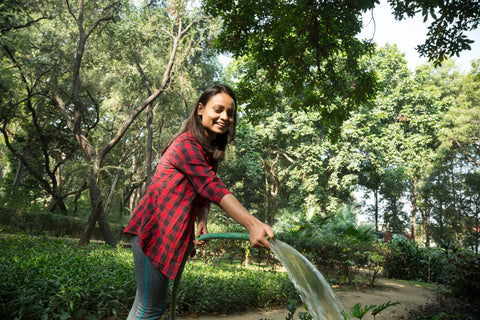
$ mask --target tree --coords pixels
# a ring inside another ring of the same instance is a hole
[[[140,113],[166,90],[180,43],[185,36],[198,21],[197,19],[189,19],[184,13],[187,3],[179,2],[173,2],[169,8],[171,16],[171,30],[167,31],[171,38],[170,49],[167,53],[169,57],[163,72],[163,77],[147,98],[131,111],[117,132],[103,147],[97,148],[90,142],[83,129],[84,123],[83,113],[84,106],[80,95],[81,85],[80,70],[86,44],[89,37],[102,22],[113,18],[108,11],[115,7],[116,3],[109,4],[100,12],[100,16],[95,18],[87,31],[85,24],[89,24],[84,19],[84,5],[83,0],[79,0],[77,11],[75,15],[72,9],[69,10],[76,21],[78,26],[76,55],[72,78],[72,89],[71,98],[73,106],[72,110],[68,110],[63,98],[56,91],[56,98],[68,126],[81,146],[90,165],[90,196],[92,207],[92,213],[85,229],[80,239],[79,245],[88,243],[97,220],[107,243],[115,244],[116,241],[111,233],[103,208],[102,197],[99,182],[99,176],[102,162],[106,156],[121,139]],[[73,117],[68,114],[73,112]]]
[[[471,45],[474,41],[467,38],[464,32],[473,30],[478,27],[480,19],[480,3],[475,0],[440,1],[418,0],[388,0],[393,10],[393,12],[397,20],[401,20],[407,17],[412,17],[420,12],[425,22],[432,18],[433,20],[428,27],[428,31],[426,40],[424,44],[418,46],[417,49],[421,56],[427,57],[437,66],[441,64],[446,58],[454,56],[459,56],[460,51],[471,50]]]
[[[360,68],[359,59],[374,48],[368,41],[361,41],[354,37],[361,31],[361,12],[373,7],[375,1],[313,1],[309,0],[295,1],[254,1],[250,0],[234,1],[208,1],[204,1],[207,13],[216,16],[220,16],[223,22],[223,28],[216,42],[219,49],[226,52],[231,52],[235,58],[248,57],[249,63],[244,65],[244,76],[240,79],[238,87],[242,90],[242,95],[250,108],[261,108],[274,107],[275,103],[267,99],[272,92],[268,89],[278,85],[282,87],[283,95],[291,99],[291,105],[297,109],[314,107],[321,112],[323,118],[334,128],[362,103],[373,97],[375,81],[374,71]]]
[[[458,155],[464,157],[465,160],[474,164],[478,167],[480,164],[480,146],[479,148],[480,137],[480,60],[473,62],[471,71],[466,75],[462,77],[458,77],[457,84],[458,88],[455,95],[448,98],[453,101],[453,107],[443,116],[442,137],[443,147],[448,149],[452,148],[458,151]],[[447,87],[451,86],[451,81],[442,87]]]
[[[424,176],[428,175],[436,158],[440,142],[438,134],[440,126],[442,113],[448,109],[449,104],[442,102],[439,92],[426,85],[430,80],[420,71],[413,78],[406,66],[406,62],[396,47],[387,46],[379,49],[377,54],[364,62],[371,68],[378,70],[378,79],[380,86],[379,94],[370,108],[362,108],[360,113],[355,115],[345,123],[343,130],[345,138],[355,142],[353,154],[359,154],[359,183],[373,191],[375,201],[374,210],[375,222],[378,226],[378,190],[387,201],[388,214],[385,218],[389,216],[394,220],[386,221],[396,232],[404,232],[401,217],[403,196],[408,194],[410,203],[411,236],[415,239],[417,203],[420,197],[418,186]]]
[[[250,117],[245,116],[241,119],[235,143],[233,160],[226,163],[225,168],[221,168],[220,173],[227,185],[232,185],[232,191],[241,198],[243,202],[251,204],[251,209],[271,225],[281,219],[283,214],[305,212],[312,209],[319,214],[334,215],[339,204],[351,201],[350,189],[353,182],[351,173],[347,168],[350,160],[349,155],[341,152],[327,137],[328,132],[318,111],[296,111],[289,104],[289,100],[278,98],[279,104],[275,112],[260,111],[255,115],[250,115],[257,120],[249,121]]]
[[[146,181],[145,177],[133,177],[131,173],[144,157],[145,150],[141,150],[137,141],[144,136],[144,126],[135,121],[147,106],[164,110],[160,116],[152,119],[162,122],[156,128],[172,135],[170,125],[177,130],[185,115],[185,106],[205,87],[201,84],[212,79],[203,75],[215,75],[212,67],[201,70],[211,57],[211,50],[202,50],[216,30],[215,24],[196,10],[188,8],[186,0],[157,5],[153,2],[138,7],[116,1],[101,0],[94,2],[79,0],[76,4],[68,2],[38,4],[35,8],[40,7],[50,14],[38,21],[35,15],[30,19],[36,23],[22,23],[23,28],[10,28],[2,38],[2,59],[11,63],[1,66],[6,75],[1,83],[6,89],[1,101],[2,132],[6,143],[12,146],[11,151],[41,184],[47,175],[53,179],[44,189],[56,184],[53,178],[76,180],[78,188],[63,190],[58,197],[75,196],[75,208],[85,186],[84,180],[87,176],[92,211],[80,241],[80,245],[88,243],[97,220],[107,243],[116,243],[103,208],[112,206],[115,190],[122,179],[131,179],[131,183],[126,184],[124,203],[134,190]],[[23,156],[20,142],[36,152],[43,150],[43,159],[32,152],[28,158]],[[88,174],[68,174],[58,168],[72,170],[76,167],[89,170]],[[150,159],[153,159],[153,140],[150,133]],[[38,166],[42,159],[45,163],[43,173]],[[158,137],[161,145],[168,137]],[[135,164],[129,167],[133,159],[137,159]],[[153,160],[147,160],[149,168]],[[120,145],[124,148],[114,151]],[[38,16],[42,11],[34,11]],[[74,152],[70,155],[70,147]]]
[[[34,179],[27,193],[21,193],[25,200],[33,195],[33,201],[48,194],[50,198],[46,202],[51,211],[59,208],[65,215],[67,208],[63,200],[72,193],[71,173],[78,169],[64,166],[70,161],[78,158],[79,154],[75,149],[75,143],[64,131],[65,123],[58,121],[60,115],[49,93],[48,77],[51,73],[51,65],[47,62],[50,58],[50,43],[42,40],[41,34],[50,32],[43,26],[52,20],[57,9],[55,1],[46,2],[30,1],[19,3],[15,1],[8,1],[2,4],[1,17],[1,35],[0,39],[2,64],[0,68],[2,96],[0,102],[0,131],[6,146],[18,162],[12,166],[16,171],[15,178],[12,182],[14,186],[20,186],[28,172]],[[12,192],[8,198],[15,199]]]

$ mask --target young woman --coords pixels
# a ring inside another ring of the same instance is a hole
[[[236,120],[236,99],[232,90],[225,85],[211,86],[202,93],[195,107],[179,133],[164,149],[151,184],[132,216],[131,220],[125,230],[126,234],[132,235],[131,239],[137,285],[136,298],[127,320],[142,319],[159,319],[164,311],[169,279],[175,279],[187,249],[188,243],[192,241],[197,245],[205,243],[194,240],[194,235],[198,237],[207,233],[207,216],[211,202],[215,203],[240,224],[249,230],[251,246],[269,248],[269,243],[266,237],[273,238],[274,234],[271,228],[250,214],[226,188],[216,175],[218,164],[223,160],[229,137],[234,138]],[[197,221],[197,228],[195,233],[195,221]]]

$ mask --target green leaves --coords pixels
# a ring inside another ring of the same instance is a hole
[[[360,103],[368,101],[374,95],[375,73],[360,66],[359,61],[362,56],[373,49],[372,43],[359,41],[355,36],[361,29],[360,15],[362,10],[373,7],[375,1],[334,1],[321,2],[313,1],[226,1],[204,1],[208,13],[221,17],[224,25],[216,44],[219,49],[226,52],[232,52],[235,57],[244,57],[245,61],[238,86],[245,89],[248,106],[253,109],[263,109],[272,102],[262,98],[272,96],[270,88],[279,87],[284,95],[293,101],[292,106],[298,109],[307,108],[320,111],[324,120],[338,126]]]
[[[0,307],[0,319],[76,319],[80,318],[101,319],[114,316],[125,319],[135,296],[136,286],[131,249],[115,249],[99,244],[92,244],[87,248],[77,248],[75,241],[43,237],[13,236],[2,235],[0,239],[0,300],[8,302]],[[188,261],[180,286],[177,306],[179,311],[218,313],[241,311],[251,307],[259,308],[279,305],[288,299],[296,297],[296,291],[286,273],[262,271],[245,269],[234,266],[222,266],[196,261]]]
[[[58,239],[7,236],[0,239],[0,251],[2,256],[0,265],[2,277],[1,294],[2,301],[8,301],[5,310],[0,310],[2,318],[31,318],[66,319],[85,316],[101,317],[113,313],[126,313],[130,304],[129,299],[134,296],[134,286],[133,261],[128,251],[111,249],[103,246],[93,246],[87,249],[77,249],[73,241]]]
[[[412,17],[417,13],[421,12],[425,22],[430,21],[428,28],[427,38],[424,44],[418,46],[417,49],[421,56],[427,57],[437,66],[441,65],[443,61],[449,57],[456,56],[462,51],[471,49],[471,45],[474,41],[468,38],[464,33],[478,28],[480,17],[480,4],[475,0],[468,0],[447,2],[422,0],[413,1],[397,0],[389,0],[390,5],[397,20],[401,20],[407,17]]]
[[[365,314],[372,309],[376,307],[376,305],[364,306],[363,310],[362,307],[362,306],[359,302],[352,307],[350,312],[352,315],[353,316],[359,319],[362,319]]]

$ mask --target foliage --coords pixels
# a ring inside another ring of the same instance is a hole
[[[476,300],[480,291],[480,281],[478,281],[480,274],[480,259],[479,255],[470,251],[453,246],[455,245],[448,246],[444,249],[426,248],[420,248],[417,244],[405,239],[398,238],[392,240],[387,244],[388,250],[385,256],[385,271],[387,276],[392,278],[410,280],[420,280],[428,283],[433,282],[439,284],[446,285],[452,295],[459,297]]]
[[[93,244],[86,248],[78,248],[72,240],[43,237],[21,236],[11,236],[0,234],[0,300],[7,302],[0,307],[0,319],[102,319],[106,317],[126,318],[134,298],[136,287],[131,250],[120,248],[115,249],[101,244]],[[261,307],[277,305],[297,296],[294,288],[286,273],[265,272],[226,266],[220,266],[191,260],[187,265],[180,285],[177,306],[179,314],[185,311],[198,312],[230,312],[243,310],[249,307]]]
[[[30,0],[24,3],[9,1],[1,5],[1,29],[0,48],[2,97],[0,101],[0,130],[2,137],[2,160],[5,153],[9,159],[7,178],[2,184],[2,197],[8,205],[24,202],[28,206],[47,207],[52,211],[66,215],[76,211],[80,198],[88,202],[93,215],[82,242],[88,242],[89,233],[98,217],[109,213],[102,210],[113,207],[121,213],[109,217],[120,221],[125,208],[135,204],[142,191],[137,189],[145,182],[144,171],[152,162],[144,163],[145,153],[144,142],[147,125],[135,120],[148,104],[155,111],[152,145],[161,146],[182,123],[189,106],[201,90],[217,79],[217,70],[212,50],[205,49],[217,29],[215,21],[202,15],[199,10],[187,9],[187,1],[174,1],[168,2],[99,0],[86,2],[44,1]],[[99,219],[106,240],[115,244],[115,239],[109,233],[107,219]],[[157,157],[162,147],[157,147],[151,154]],[[90,197],[83,195],[90,186]],[[161,93],[162,99],[155,100]]]
[[[203,1],[208,14],[221,17],[223,24],[222,31],[216,41],[217,48],[225,52],[230,52],[237,58],[245,58],[247,62],[244,66],[242,76],[239,80],[239,87],[249,107],[255,109],[276,109],[275,98],[276,86],[280,87],[296,109],[312,108],[320,111],[323,120],[334,128],[362,103],[369,100],[374,95],[375,73],[371,70],[363,68],[359,65],[360,58],[374,48],[370,42],[358,40],[355,36],[361,32],[361,13],[370,8],[377,2],[372,0],[323,2],[313,1],[254,1],[250,0],[234,1]]]
[[[57,237],[67,237],[78,238],[81,234],[84,228],[86,217],[81,218],[77,217],[51,213],[52,212],[43,212],[35,210],[26,210],[18,212],[13,210],[0,207],[0,224],[5,228],[16,232],[19,231],[32,235],[39,236],[47,235]],[[123,233],[124,229],[124,224],[112,223],[112,230],[116,237],[121,240],[126,241],[128,237]],[[98,227],[94,231],[93,238],[99,240],[103,240],[102,234]]]
[[[277,235],[278,237],[295,248],[309,259],[323,274],[327,275],[341,283],[352,283],[358,275],[359,268],[367,264],[369,257],[372,253],[369,250],[376,241],[372,228],[369,226],[357,226],[356,221],[355,214],[350,207],[345,206],[339,209],[336,215],[323,219],[318,216],[302,223],[291,229],[287,229]]]
[[[427,252],[416,244],[406,239],[400,238],[395,238],[388,242],[389,251],[386,256],[385,271],[388,277],[393,278],[407,280],[427,280],[427,272],[430,262],[427,256]]]
[[[480,255],[464,250],[459,250],[453,247],[451,250],[447,250],[444,266],[445,270],[444,275],[442,278],[442,282],[449,286],[454,296],[475,301],[479,300],[480,294]]]
[[[475,29],[478,27],[480,19],[480,4],[474,0],[469,0],[446,2],[440,2],[424,0],[406,1],[408,0],[388,0],[391,6],[396,19],[401,20],[406,17],[411,17],[420,12],[425,22],[429,21],[430,23],[425,43],[417,47],[418,52],[423,56],[428,57],[430,61],[440,64],[444,59],[454,56],[459,56],[460,51],[471,50],[471,45],[474,41],[468,38],[464,33]]]
[[[62,319],[88,317],[99,319],[107,315],[118,315],[127,313],[131,297],[134,297],[135,287],[132,260],[128,252],[120,249],[113,249],[103,246],[93,246],[88,249],[82,250],[77,249],[71,241],[41,237],[23,237],[3,236],[0,240],[1,261],[0,265],[2,278],[1,285],[1,300],[7,302],[1,312],[2,318],[9,319]]]
[[[386,245],[379,242],[372,246],[373,250],[369,250],[362,253],[366,256],[366,263],[365,267],[366,271],[366,275],[365,275],[370,286],[374,286],[374,284],[378,277],[383,273],[385,266]]]
[[[480,312],[480,304],[475,301],[470,301],[463,299],[448,297],[439,297],[437,300],[421,306],[414,310],[410,310],[410,319],[415,320],[444,320],[477,319]]]
[[[395,306],[401,304],[398,302],[394,302],[388,301],[381,305],[377,305],[363,306],[359,303],[352,306],[349,312],[342,310],[342,315],[344,320],[348,320],[353,318],[361,320],[371,309],[371,313],[374,319],[381,312],[386,309],[390,307]],[[290,300],[286,302],[289,313],[286,318],[286,320],[294,320],[294,315],[297,309],[298,300]],[[314,318],[308,313],[308,307],[307,312],[303,313],[299,313],[299,319],[310,320]]]
[[[254,271],[242,268],[224,266],[220,268],[216,264],[193,263],[188,263],[182,278],[182,284],[179,289],[177,305],[180,310],[186,310],[197,313],[222,313],[242,311],[255,306],[260,307],[272,307],[289,299],[297,296],[296,292],[286,273],[280,273],[265,271]]]

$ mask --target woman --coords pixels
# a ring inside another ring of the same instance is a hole
[[[134,212],[125,233],[133,236],[131,240],[134,259],[137,287],[135,301],[127,320],[140,319],[158,319],[163,314],[167,295],[169,279],[175,279],[187,249],[188,243],[192,241],[198,246],[205,242],[194,240],[195,222],[197,220],[196,238],[207,233],[207,216],[211,201],[215,203],[240,224],[249,230],[251,246],[269,248],[267,237],[274,238],[272,229],[249,213],[227,189],[216,175],[218,164],[223,160],[229,136],[234,137],[236,121],[236,99],[232,90],[224,85],[217,85],[209,88],[202,93],[195,107],[179,133],[165,147],[151,184],[147,192]]]

